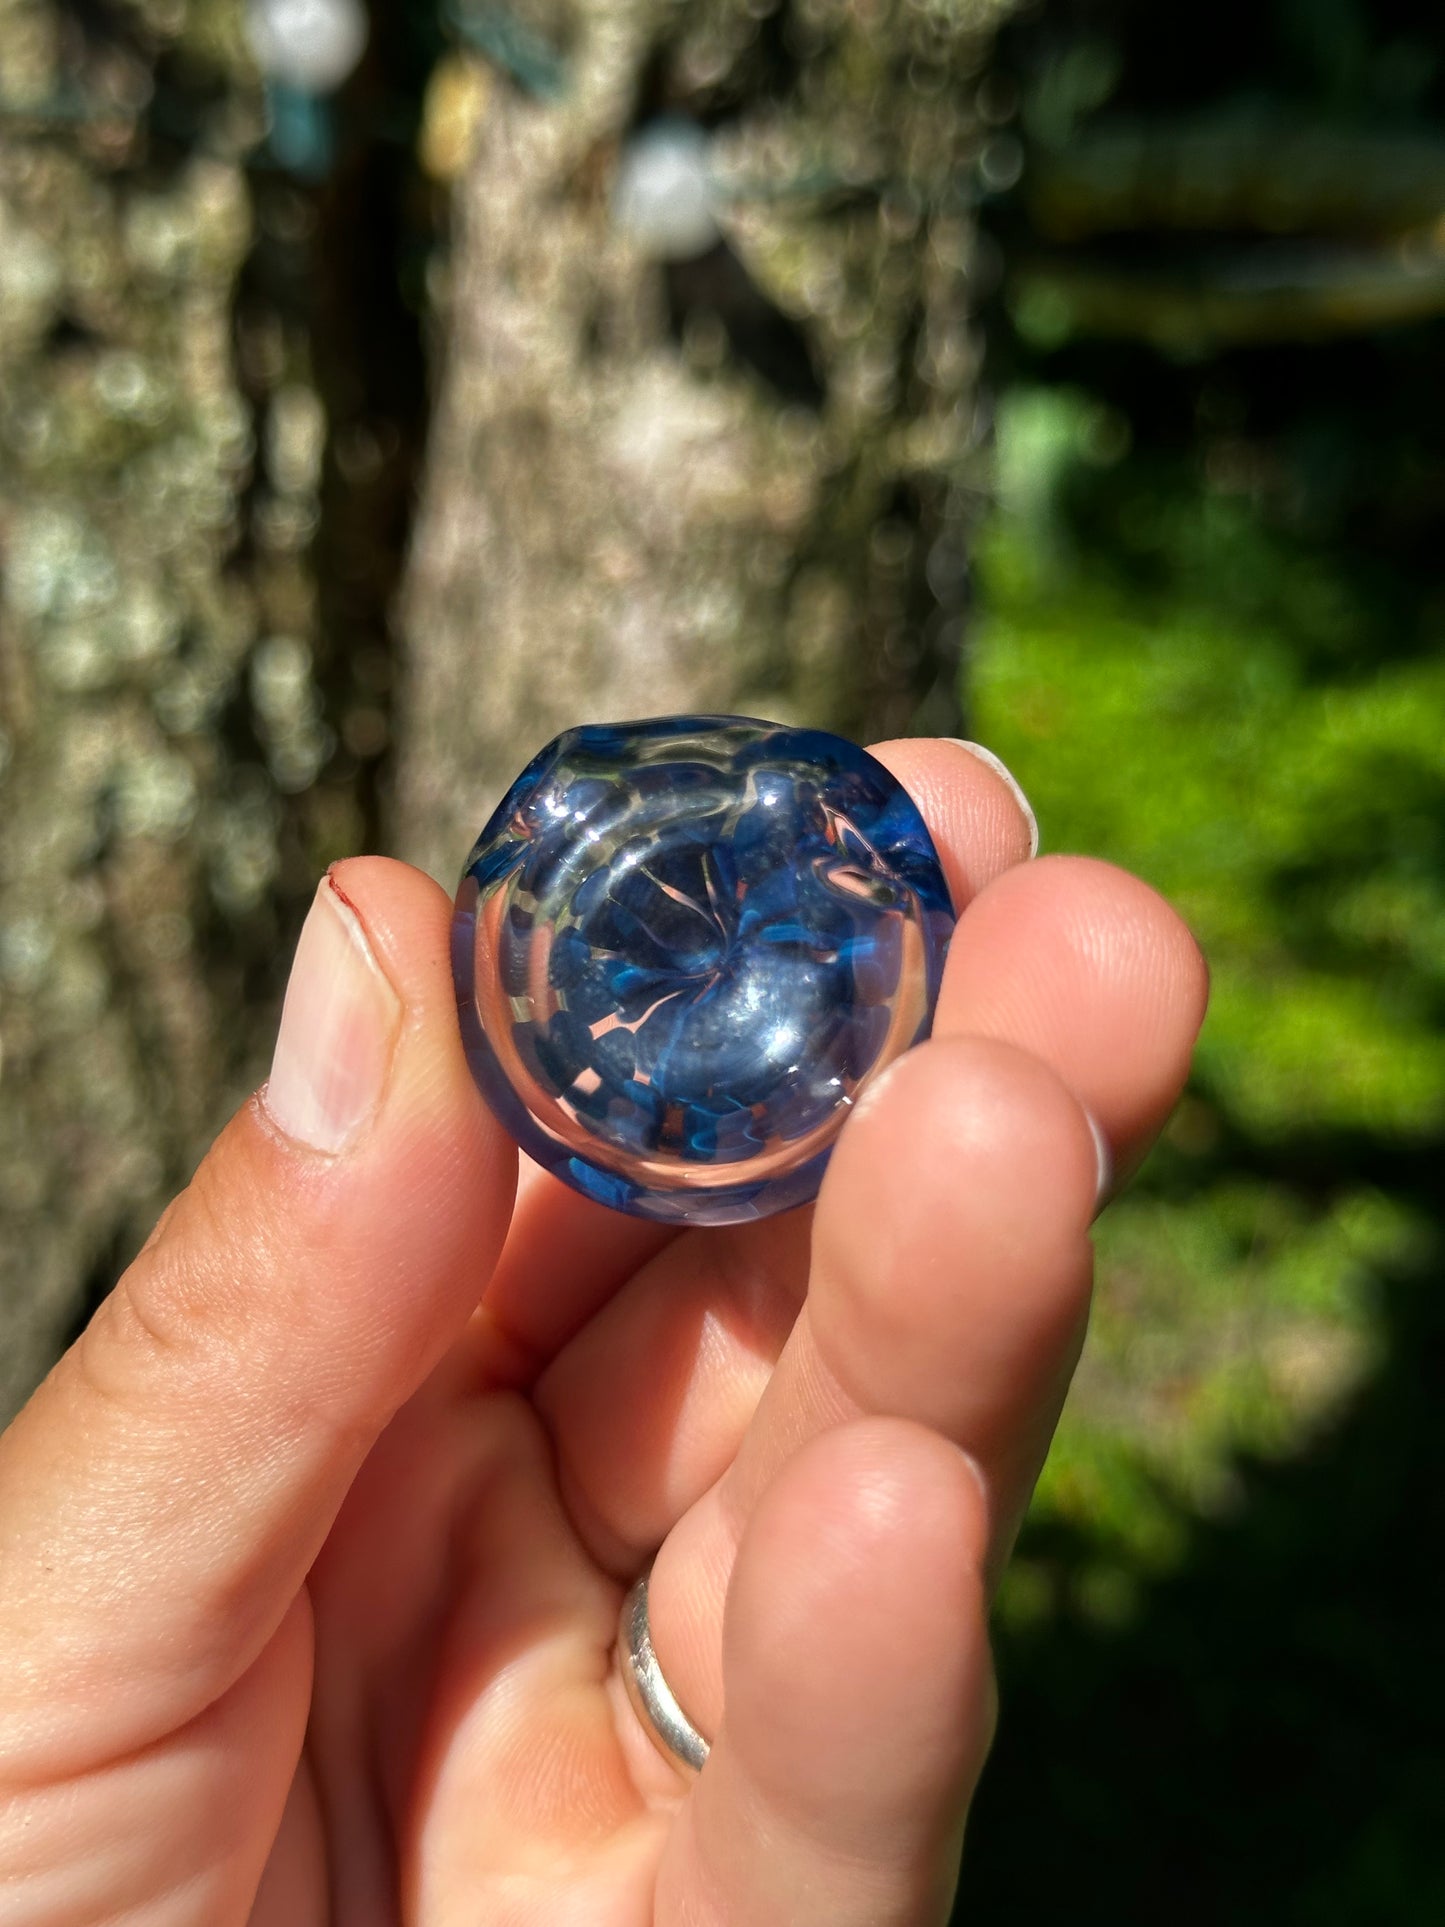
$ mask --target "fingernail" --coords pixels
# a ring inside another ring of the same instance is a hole
[[[1095,1216],[1108,1201],[1112,1191],[1114,1176],[1114,1161],[1111,1147],[1100,1125],[1086,1108],[1084,1114],[1093,1138],[1096,1152],[1097,1170]]]
[[[304,924],[288,984],[270,1077],[263,1093],[264,1106],[281,1132],[310,1148],[332,1154],[345,1150],[369,1121],[382,1096],[401,1015],[400,1001],[374,959],[361,923],[328,879],[323,879]]]
[[[996,754],[984,746],[969,739],[944,739],[965,750],[995,773],[1008,787],[1024,816],[1029,832],[1029,856],[1036,856],[1039,846],[1039,830],[1036,816],[1021,785],[1009,769]]]

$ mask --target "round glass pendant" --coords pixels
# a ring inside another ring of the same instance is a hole
[[[718,1224],[763,1217],[812,1199],[848,1110],[879,1071],[928,1034],[955,915],[937,853],[914,801],[885,767],[853,743],[821,731],[728,716],[683,716],[569,729],[539,753],[513,784],[470,853],[456,900],[452,952],[467,1057],[483,1095],[526,1153],[576,1189],[610,1207],[666,1222]]]

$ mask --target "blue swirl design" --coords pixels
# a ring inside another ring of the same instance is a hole
[[[554,739],[517,779],[471,851],[457,896],[452,953],[464,1038],[477,1085],[524,1150],[579,1191],[614,1208],[669,1222],[722,1223],[766,1216],[813,1198],[841,1123],[871,1078],[929,1031],[954,912],[937,854],[916,805],[892,775],[859,747],[834,735],[743,718],[699,716],[575,728]]]

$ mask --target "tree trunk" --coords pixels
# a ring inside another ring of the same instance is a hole
[[[0,1420],[19,1404],[152,1226],[224,1117],[264,1073],[281,978],[317,869],[367,839],[367,773],[381,746],[350,686],[370,673],[365,627],[350,626],[345,663],[326,653],[314,562],[336,545],[318,541],[328,412],[311,374],[305,281],[321,193],[252,167],[265,126],[231,0],[105,8],[0,0],[0,1109]],[[357,714],[363,739],[357,753],[343,740]],[[365,490],[353,488],[340,505],[343,522]]]
[[[265,124],[235,0],[128,0],[125,7],[0,0],[0,1419],[19,1403],[149,1229],[228,1111],[264,1073],[286,961],[317,874],[331,858],[376,843],[379,759],[395,745],[394,844],[450,882],[492,802],[535,747],[576,719],[713,708],[812,719],[863,737],[953,722],[975,416],[969,293],[977,129],[974,83],[1001,0],[793,0],[769,13],[755,0],[582,0],[568,23],[536,1],[451,11],[479,43],[434,74],[421,154],[437,173],[439,101],[469,102],[472,151],[454,195],[435,418],[400,616],[406,679],[395,715],[386,610],[397,578],[420,419],[420,337],[399,291],[409,157],[391,137],[408,100],[405,58],[427,58],[403,11],[380,13],[330,180],[288,181],[260,147]],[[704,129],[721,193],[714,246],[664,262],[655,237],[613,217],[613,182],[640,125],[664,114]]]
[[[494,801],[535,748],[574,722],[676,711],[734,711],[815,722],[864,738],[954,725],[969,505],[976,495],[975,342],[967,315],[980,132],[975,83],[1001,3],[922,8],[897,0],[811,0],[770,10],[733,0],[691,6],[587,0],[539,96],[536,60],[474,77],[476,139],[456,195],[443,374],[402,614],[407,672],[396,791],[400,849],[450,882]],[[658,242],[616,219],[615,181],[638,129],[661,115],[708,129],[720,238],[697,259],[661,261]],[[559,32],[538,10],[524,14],[510,44],[547,49]]]
[[[240,1039],[224,1014],[241,1003],[241,976],[204,911],[206,874],[245,898],[258,840],[256,802],[236,790],[205,732],[234,689],[253,626],[244,597],[226,578],[249,456],[249,422],[230,367],[231,302],[250,231],[249,200],[231,140],[206,153],[156,155],[146,126],[158,46],[148,38],[88,37],[56,8],[7,0],[0,7],[0,514],[5,589],[0,617],[0,1192],[0,1408],[13,1408],[44,1369],[77,1314],[87,1280],[142,1233],[186,1168],[234,1074]]]

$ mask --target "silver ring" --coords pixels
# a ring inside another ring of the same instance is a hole
[[[692,1775],[700,1771],[709,1754],[710,1744],[688,1719],[663,1676],[651,1640],[648,1605],[650,1564],[635,1582],[624,1600],[620,1615],[618,1642],[623,1680],[631,1704],[657,1748],[675,1764]]]

